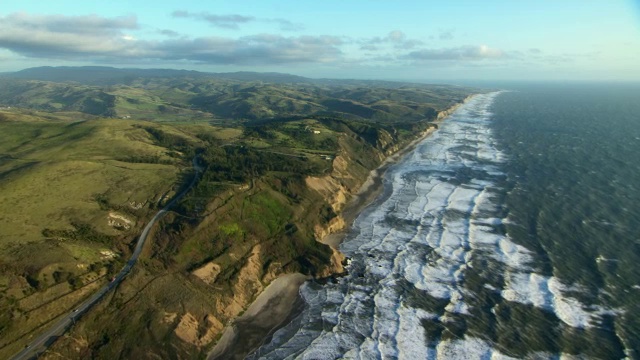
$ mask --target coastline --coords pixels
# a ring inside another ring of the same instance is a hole
[[[299,273],[281,275],[277,278],[260,294],[243,315],[234,320],[232,324],[226,328],[221,338],[208,355],[206,359],[242,359],[270,339],[273,334],[277,329],[291,321],[304,308],[304,302],[299,293],[299,287],[310,278]],[[346,226],[338,231],[326,235],[318,241],[331,247],[335,250],[339,251],[338,247],[350,230],[353,223],[359,214],[382,194],[384,187],[384,177],[389,168],[415,149],[422,142],[433,134],[438,129],[430,127],[419,136],[401,149],[390,155],[375,169],[370,172],[366,180],[345,206],[340,215],[343,219]],[[439,113],[434,123],[439,124],[458,108],[476,95],[469,96],[462,101]]]
[[[237,318],[226,328],[217,344],[207,355],[207,359],[243,359],[269,339],[276,330],[291,321],[293,316],[304,308],[304,301],[299,295],[299,287],[310,278],[300,273],[284,274],[275,279],[258,297],[249,307],[246,312]]]
[[[348,202],[340,215],[344,220],[347,225],[342,229],[334,233],[329,234],[318,241],[338,250],[339,245],[350,230],[353,222],[362,211],[374,201],[378,198],[384,189],[384,176],[389,168],[396,163],[403,157],[415,149],[417,145],[430,136],[436,129],[430,128],[402,149],[387,157],[379,167],[371,171],[369,175],[356,194],[354,194],[352,199]]]
[[[422,142],[433,134],[438,128],[429,128],[419,136],[404,147],[386,158],[376,169],[372,170],[367,178],[353,197],[347,204],[340,215],[344,220],[346,226],[337,232],[328,234],[319,241],[337,250],[340,244],[346,235],[350,230],[353,223],[359,214],[368,206],[380,196],[384,189],[384,177],[388,169],[417,147]],[[436,119],[433,123],[438,125],[461,106],[477,95],[475,94],[467,97],[460,103],[454,105],[448,109],[439,113]]]

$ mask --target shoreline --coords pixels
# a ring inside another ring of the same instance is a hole
[[[291,321],[304,308],[304,302],[299,293],[300,286],[311,277],[299,273],[284,274],[271,282],[242,315],[236,318],[231,324],[227,326],[220,339],[213,349],[207,354],[207,359],[243,359],[271,338],[274,332]]]
[[[384,177],[390,167],[394,165],[402,158],[414,150],[423,141],[432,135],[438,129],[430,128],[425,131],[417,138],[395,153],[389,156],[381,163],[379,167],[371,171],[369,175],[356,194],[354,194],[352,199],[348,202],[340,215],[344,220],[346,226],[342,229],[334,233],[329,234],[318,241],[328,245],[337,250],[339,245],[350,230],[355,220],[365,208],[372,204],[382,193],[384,189]]]
[[[419,136],[404,147],[393,154],[389,155],[377,168],[372,170],[367,178],[360,188],[345,206],[340,215],[343,219],[346,226],[342,229],[334,233],[330,233],[318,241],[337,250],[340,244],[351,229],[353,223],[363,210],[374,202],[382,193],[384,189],[384,177],[389,168],[394,165],[405,156],[414,150],[421,143],[439,129],[430,127]],[[466,97],[460,104],[459,102],[448,109],[440,112],[436,119],[433,123],[437,125],[441,123],[450,115],[467,102],[478,94],[474,94]]]
[[[207,360],[220,359],[243,359],[264,343],[270,340],[274,332],[294,319],[304,309],[304,302],[299,293],[299,287],[311,277],[298,273],[280,275],[257,297],[244,314],[234,320],[225,330],[219,341],[207,355]],[[438,129],[430,127],[415,139],[401,149],[390,155],[375,169],[371,170],[367,178],[359,189],[347,203],[340,214],[347,226],[334,233],[328,234],[318,241],[329,246],[335,250],[339,251],[338,247],[352,228],[353,223],[363,210],[370,205],[384,192],[384,178],[389,168],[415,149],[421,143],[431,136]],[[439,124],[452,113],[476,95],[467,96],[463,101],[441,112],[433,123]]]

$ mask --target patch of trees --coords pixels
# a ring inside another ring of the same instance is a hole
[[[302,175],[320,173],[321,171],[314,162],[310,162],[306,157],[302,156],[287,155],[257,150],[243,146],[228,146],[224,147],[209,147],[200,154],[200,157],[206,166],[206,170],[203,175],[202,181],[220,181],[245,182],[249,180],[263,175],[269,171],[292,172]]]
[[[54,271],[52,274],[55,284],[60,284],[58,283],[66,282],[70,285],[73,290],[77,289],[83,285],[83,283],[81,279],[77,277],[73,273],[66,271]]]
[[[177,109],[174,108],[170,106],[162,105],[158,105],[157,108],[160,113],[167,114],[174,114],[178,113]]]
[[[200,134],[196,134],[196,137],[201,140],[209,144],[210,145],[215,145],[220,143],[220,141],[213,135],[209,133],[198,133]]]
[[[167,159],[163,159],[157,155],[130,155],[122,157],[115,158],[115,160],[124,162],[133,163],[161,164],[174,164],[174,161]]]
[[[177,135],[166,132],[157,128],[152,127],[148,126],[139,126],[151,135],[155,143],[160,146],[173,150],[182,151],[180,152],[187,153],[189,158],[195,153],[195,149],[191,145],[185,138]]]
[[[328,151],[333,151],[337,150],[338,144],[335,138],[331,137],[323,137],[319,139],[318,135],[314,134],[311,127],[303,123],[296,125],[288,126],[284,126],[285,122],[299,121],[299,116],[285,119],[275,119],[270,122],[261,121],[257,124],[247,125],[244,130],[245,137],[253,137],[269,141],[277,139],[277,132],[288,135],[291,139],[295,139],[295,144],[287,139],[279,144],[282,145],[293,147],[297,144],[303,148]]]
[[[322,105],[326,106],[331,111],[332,111],[350,114],[365,118],[371,118],[375,113],[376,115],[376,110],[369,107],[365,105],[359,104],[349,100],[335,99],[329,99],[322,102]]]
[[[45,228],[42,232],[43,236],[50,238],[62,238],[72,240],[78,240],[95,242],[107,245],[111,245],[114,241],[115,237],[104,234],[97,231],[89,224],[77,222],[72,222],[73,230],[63,229],[53,229]]]
[[[363,122],[330,117],[319,117],[318,119],[322,124],[336,132],[341,132],[367,143],[374,147],[377,145],[379,139],[380,131],[384,129],[390,133],[394,132],[393,126],[376,123]]]
[[[271,140],[276,139],[276,136],[273,130],[276,130],[276,124],[271,125],[267,124],[268,125],[247,126],[244,130],[244,137],[254,137],[262,139]]]
[[[106,194],[97,193],[93,195],[93,199],[97,202],[100,207],[101,210],[109,210],[111,207],[109,200]]]
[[[115,110],[115,106],[116,96],[101,92],[92,97],[87,97],[81,104],[80,111],[90,114],[102,116],[112,117],[116,115]]]
[[[297,174],[289,174],[285,175],[275,175],[270,178],[269,182],[273,188],[275,190],[283,194],[296,203],[300,202],[305,194],[307,190],[304,178],[304,176]]]
[[[407,138],[411,138],[431,127],[437,128],[437,124],[432,123],[428,121],[407,121],[388,123],[380,122],[376,123],[360,121],[348,120],[342,118],[330,117],[313,117],[331,129],[338,132],[342,132],[352,137],[358,138],[368,143],[372,146],[377,147],[381,132],[383,130],[390,134],[398,141],[403,141]]]

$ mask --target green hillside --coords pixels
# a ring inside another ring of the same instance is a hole
[[[467,88],[447,86],[392,83],[382,82],[375,86],[363,81],[335,81],[315,80],[278,74],[257,75],[252,79],[252,73],[213,74],[190,72],[135,70],[99,68],[93,80],[84,81],[51,82],[38,79],[56,79],[73,72],[73,68],[53,68],[62,73],[45,76],[47,68],[37,68],[18,76],[0,78],[0,105],[12,106],[49,111],[75,111],[108,117],[157,121],[207,121],[212,119],[249,120],[294,116],[329,115],[363,120],[396,122],[410,120],[428,120],[438,112],[463,99],[471,90]],[[105,78],[111,70],[116,79],[126,74],[126,81],[104,85],[96,85],[99,79]],[[275,83],[255,79],[278,79]],[[92,68],[82,68],[85,73]]]
[[[226,324],[242,313],[265,286],[282,273],[299,272],[322,278],[340,271],[340,257],[317,239],[345,224],[340,214],[345,204],[381,162],[432,127],[439,114],[478,90],[456,87],[384,83],[318,81],[269,73],[252,79],[251,74],[207,75],[157,70],[143,75],[124,70],[126,81],[98,84],[114,71],[100,67],[92,81],[78,82],[91,69],[84,69],[64,82],[43,81],[42,68],[38,79],[0,78],[0,285],[0,358],[12,355],[55,318],[68,311],[110,279],[131,254],[133,242],[147,221],[192,175],[192,161],[196,156],[204,171],[195,186],[156,227],[140,259],[124,282],[53,345],[50,355],[69,358],[202,357],[217,340]],[[197,332],[190,330],[195,320]],[[266,82],[270,78],[283,81]]]

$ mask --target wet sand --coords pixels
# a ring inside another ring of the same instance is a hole
[[[207,359],[242,359],[264,343],[269,341],[274,332],[280,327],[290,322],[293,316],[301,311],[305,303],[299,295],[299,288],[309,277],[299,273],[282,275],[271,283],[250,306],[243,315],[234,320],[233,324],[227,327],[220,340],[209,355]]]

